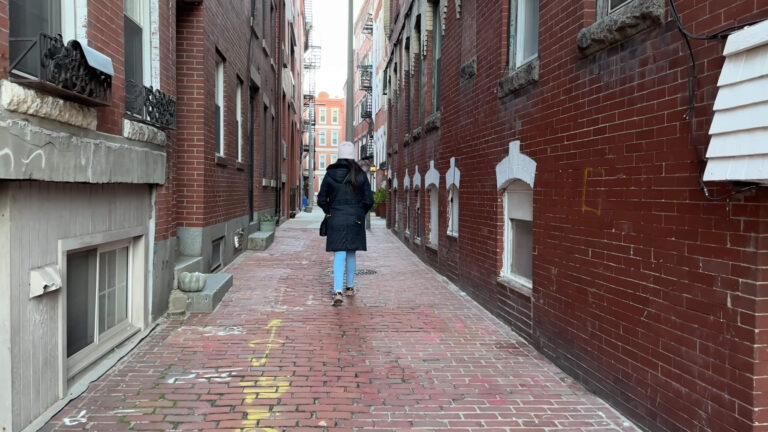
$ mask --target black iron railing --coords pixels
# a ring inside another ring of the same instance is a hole
[[[126,80],[126,113],[136,120],[164,129],[176,129],[176,101],[170,96],[158,89],[154,89],[135,82],[131,80]]]
[[[362,99],[361,104],[361,119],[372,119],[372,98],[370,94],[366,94]]]
[[[360,75],[360,89],[364,91],[368,92],[372,89],[373,75],[372,69],[372,65],[359,65]]]
[[[100,56],[101,66],[111,71],[111,62],[107,57],[81,45],[77,40],[72,40],[65,44],[61,36],[56,36],[40,33],[37,38],[10,38],[11,53],[20,52],[20,54],[11,60],[10,68],[13,81],[48,92],[67,99],[93,106],[105,106],[111,103],[112,76],[107,71],[99,69],[90,64],[83,49],[88,49],[92,57]]]
[[[360,160],[373,159],[374,157],[374,147],[373,136],[370,134],[365,137],[363,143],[360,147]]]

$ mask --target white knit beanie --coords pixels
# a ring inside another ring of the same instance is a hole
[[[356,160],[356,155],[355,148],[354,144],[348,141],[343,141],[339,147],[338,155],[338,159],[349,159]]]

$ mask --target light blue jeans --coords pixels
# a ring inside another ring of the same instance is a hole
[[[354,276],[356,269],[356,258],[355,251],[336,251],[334,258],[334,291],[338,292],[342,292],[343,278],[346,266],[346,287],[354,287]]]

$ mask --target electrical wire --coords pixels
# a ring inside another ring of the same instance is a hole
[[[677,28],[684,40],[690,56],[690,71],[688,83],[688,92],[689,100],[688,109],[684,117],[689,122],[690,130],[689,137],[691,146],[696,151],[699,164],[699,168],[698,181],[707,199],[715,201],[723,200],[759,187],[759,185],[751,185],[721,196],[714,196],[704,182],[703,178],[706,158],[698,149],[695,145],[695,99],[696,101],[698,75],[697,72],[697,64],[690,41],[690,39],[703,40],[709,40],[722,39],[726,38],[734,32],[763,21],[759,20],[739,25],[729,27],[709,35],[699,35],[693,34],[687,31],[684,26],[675,5],[674,0],[669,0],[670,9]]]

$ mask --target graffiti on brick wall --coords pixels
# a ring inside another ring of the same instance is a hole
[[[602,203],[602,199],[593,192],[591,194],[589,184],[591,179],[602,178],[605,176],[605,170],[602,168],[587,168],[584,170],[581,206],[582,213],[589,211],[598,215],[601,215]]]

